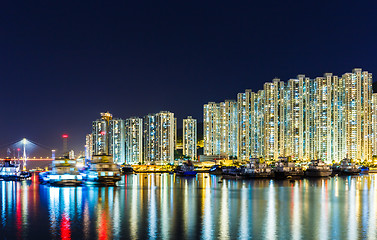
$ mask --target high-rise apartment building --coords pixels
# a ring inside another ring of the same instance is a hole
[[[86,136],[85,153],[85,159],[90,160],[92,159],[93,151],[93,135],[91,134],[87,134]]]
[[[143,163],[149,163],[149,164],[154,162],[157,161],[157,129],[156,116],[153,114],[149,114],[143,117],[143,146],[142,144],[143,151]]]
[[[144,117],[143,124],[143,148],[144,162],[147,164],[154,164],[159,165],[168,163],[172,163],[174,161],[175,135],[175,121],[174,114],[170,112],[166,111],[162,111],[156,114],[150,114]]]
[[[114,163],[121,164],[125,162],[125,127],[124,120],[120,119],[113,119],[109,120],[108,136],[109,146],[109,154],[113,156]]]
[[[173,163],[174,159],[175,141],[176,137],[175,135],[176,131],[174,113],[166,111],[162,111],[156,114],[157,132],[158,139],[157,150],[158,148],[157,155],[157,159],[156,164],[160,164]]]
[[[236,157],[238,152],[238,145],[237,143],[238,137],[237,116],[238,118],[237,109],[237,105],[236,101],[232,100],[226,100],[220,103],[220,153],[226,154],[231,157]]]
[[[113,156],[114,161],[119,164],[124,163],[125,159],[125,136],[124,121],[121,119],[113,119],[112,115],[108,112],[104,113],[101,113],[101,118],[93,122],[92,127],[92,140],[93,144],[92,149],[93,149],[92,154],[93,155],[109,154]]]
[[[143,147],[142,149],[143,143],[142,144],[143,136],[143,119],[138,117],[132,117],[125,120],[126,144],[125,143],[126,149],[126,163],[129,164],[135,164],[142,163],[143,161]]]
[[[190,157],[191,160],[196,160],[197,158],[197,120],[192,118],[191,116],[188,116],[187,119],[183,119],[183,155]]]
[[[372,96],[372,156],[377,156],[377,93],[373,93]]]
[[[284,156],[284,150],[285,146],[284,142],[285,138],[285,112],[283,107],[285,103],[284,88],[284,83],[278,79],[273,79],[273,83],[265,83],[264,86],[265,99],[264,102],[264,134],[263,132],[264,140],[264,154],[263,154],[266,159],[276,159],[281,156]]]
[[[225,100],[224,102],[218,103],[210,102],[204,105],[204,119],[203,123],[204,127],[204,155],[226,155],[230,157],[236,157],[238,153],[238,142],[237,144],[238,136],[238,124],[237,103],[233,100]]]
[[[238,152],[237,155],[239,159],[245,160],[249,159],[252,154],[251,153],[252,146],[254,146],[254,138],[253,138],[255,130],[254,105],[255,93],[248,89],[243,93],[239,93],[237,96],[237,114],[238,114],[237,118],[238,124],[237,122],[238,135],[237,148]]]
[[[307,161],[319,158],[329,163],[338,162],[347,156],[352,159],[360,161],[370,161],[373,155],[377,155],[377,144],[375,138],[377,130],[377,101],[377,97],[372,95],[372,74],[355,68],[351,73],[347,73],[340,77],[327,73],[322,77],[311,79],[303,75],[298,75],[296,79],[291,79],[285,83],[277,79],[264,84],[264,88],[256,93],[250,90],[237,94],[237,118],[236,122],[237,136],[237,158],[245,160],[256,157],[262,157],[268,160],[276,160],[281,156],[289,156],[296,160]],[[231,122],[229,115],[225,114],[227,107],[222,103],[209,103],[204,105],[204,155],[214,155],[227,150],[224,144],[229,138],[229,134],[226,130],[226,125]]]
[[[347,73],[342,76],[345,82],[345,117],[346,131],[345,135],[346,139],[346,152],[349,158],[363,161],[372,159],[371,128],[372,124],[372,92],[373,94],[372,85],[372,74],[357,68],[352,71],[352,73]]]
[[[101,119],[99,119],[95,121],[94,120],[92,126],[93,146],[93,155],[109,154],[109,145],[108,134],[109,122],[112,118],[112,116],[110,113],[106,112],[107,113],[101,113]]]
[[[203,133],[204,143],[204,155],[220,155],[221,149],[221,141],[220,114],[220,104],[212,102],[208,102],[210,103],[204,105],[203,127],[204,129]]]

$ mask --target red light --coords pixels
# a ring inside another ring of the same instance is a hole
[[[107,133],[105,131],[101,131],[100,133],[101,135],[105,135]]]
[[[17,151],[20,151],[20,148],[17,148]]]
[[[63,134],[62,137],[63,138],[68,138],[68,135],[67,134]]]

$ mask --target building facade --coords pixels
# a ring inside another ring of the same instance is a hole
[[[284,83],[278,79],[265,83],[263,89],[255,93],[250,90],[237,94],[236,113],[237,117],[236,121],[237,137],[235,143],[227,146],[237,146],[237,158],[245,160],[251,158],[260,157],[272,161],[288,156],[295,160],[304,161],[320,158],[328,163],[341,161],[345,156],[358,161],[371,161],[373,155],[377,155],[377,142],[374,138],[377,134],[377,111],[375,105],[377,101],[372,89],[372,74],[355,68],[351,73],[346,73],[339,77],[327,72],[323,77],[311,78],[301,75]],[[224,103],[209,103],[204,105],[204,155],[215,155],[225,152],[229,155],[229,151],[224,143],[230,143],[226,125],[232,122],[229,111]]]
[[[119,164],[123,164],[125,161],[125,125],[124,120],[120,119],[113,119],[109,120],[108,138],[109,144],[109,154],[113,156],[113,159],[115,163]]]
[[[166,111],[162,111],[156,114],[150,114],[144,117],[143,122],[143,156],[144,163],[149,164],[153,164],[160,165],[169,163],[173,163],[174,159],[174,153],[176,136],[175,135],[176,130],[175,123],[174,113]]]
[[[93,151],[93,135],[91,134],[87,134],[86,136],[85,153],[85,158],[86,160],[90,160],[92,159]]]
[[[109,154],[109,145],[108,134],[109,122],[108,113],[106,113],[106,117],[102,117],[102,118],[95,121],[94,120],[92,126],[93,146],[93,155],[96,155]],[[102,116],[104,116],[104,113],[101,113]]]
[[[132,117],[125,120],[125,129],[126,135],[125,139],[126,155],[126,163],[129,164],[135,164],[142,163],[143,161],[143,126],[143,119],[138,117]]]
[[[211,155],[226,155],[230,157],[236,157],[238,153],[238,117],[237,102],[233,100],[225,100],[224,102],[218,103],[210,102],[204,105],[204,109],[203,122],[204,130],[203,134],[204,140],[204,155],[210,156]]]
[[[197,158],[197,120],[192,118],[191,116],[188,116],[187,119],[183,119],[183,155],[187,156],[192,160],[196,160]]]

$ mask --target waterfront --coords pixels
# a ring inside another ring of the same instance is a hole
[[[306,179],[294,181],[254,180],[244,180],[240,181],[228,180],[219,183],[219,177],[199,173],[196,178],[182,178],[167,174],[141,174],[124,176],[118,187],[53,187],[38,184],[38,180],[34,175],[32,181],[16,182],[0,181],[0,239],[9,239],[164,239],[213,239],[217,238],[226,239],[292,239],[375,239],[377,232],[377,174],[363,175],[352,177],[337,177],[322,179]]]

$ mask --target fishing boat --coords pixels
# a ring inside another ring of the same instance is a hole
[[[310,163],[308,168],[305,172],[305,176],[308,177],[328,177],[332,174],[332,170],[329,165],[324,162],[323,160],[319,159],[315,160],[312,160]]]
[[[52,170],[47,172],[41,172],[39,175],[40,180],[45,183],[52,185],[61,186],[75,186],[81,184],[83,178],[78,171],[77,166],[77,161],[66,157],[60,157],[52,161]]]
[[[194,169],[194,167],[191,161],[190,160],[186,162],[185,162],[180,166],[178,166],[175,170],[176,175],[179,176],[196,176],[197,173]]]
[[[236,179],[243,178],[242,173],[241,175],[242,169],[234,166],[230,166],[228,167],[222,167],[222,178],[225,179]]]
[[[246,178],[252,178],[250,179],[259,178],[268,178],[273,177],[273,173],[272,168],[265,163],[262,163],[259,158],[252,158],[246,166],[247,167],[243,168],[241,174]]]
[[[276,166],[273,170],[275,179],[299,179],[303,177],[304,173],[301,167],[296,166],[294,162],[288,160],[290,159],[286,157],[279,157],[279,159],[277,163],[276,162]]]
[[[117,182],[121,180],[120,171],[120,167],[114,163],[112,155],[93,155],[91,160],[89,162],[88,167],[81,172],[83,179],[83,183],[90,185],[116,185]]]
[[[362,171],[354,164],[351,159],[345,158],[340,162],[339,171],[340,175],[357,175]]]
[[[31,173],[27,171],[21,171],[20,168],[20,163],[18,163],[14,161],[11,160],[11,158],[7,157],[0,164],[0,179],[7,181],[15,181],[27,179],[31,177]]]

